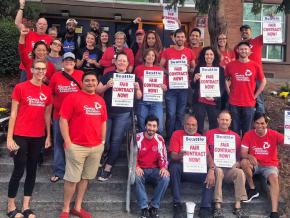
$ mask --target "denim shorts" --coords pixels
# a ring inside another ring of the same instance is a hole
[[[279,175],[279,171],[277,167],[273,166],[260,166],[256,165],[254,168],[254,175],[258,174],[262,174],[265,179],[269,179],[268,178],[270,174],[274,174],[278,176]]]

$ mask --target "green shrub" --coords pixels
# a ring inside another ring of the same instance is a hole
[[[18,48],[18,44],[19,32],[14,23],[14,21],[7,19],[1,18],[3,19],[0,19],[0,68],[0,77],[7,76],[11,76],[15,75],[19,72],[19,68],[18,68],[20,60],[19,61]]]

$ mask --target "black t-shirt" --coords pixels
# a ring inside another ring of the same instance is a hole
[[[89,59],[93,59],[97,61],[98,63],[101,58],[103,54],[103,52],[99,49],[95,47],[94,49],[89,49],[85,47],[85,48],[78,49],[76,56],[76,57],[78,60],[82,60],[83,54],[88,51],[89,53]],[[84,71],[93,70],[97,70],[99,74],[100,73],[102,72],[101,68],[97,68],[94,64],[89,64],[85,59],[81,68]]]
[[[116,114],[129,112],[133,109],[130,107],[118,107],[112,106],[112,88],[110,88],[106,90],[104,94],[104,99],[106,103],[107,107],[108,114],[109,113],[118,113]],[[116,71],[112,71],[112,72],[107,73],[101,77],[100,82],[104,85],[106,85],[108,81],[112,78],[113,78],[114,73],[118,73]],[[138,82],[137,76],[136,78],[135,76],[135,81]],[[126,73],[129,74],[131,73]]]

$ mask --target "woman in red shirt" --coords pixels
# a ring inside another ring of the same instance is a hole
[[[31,53],[31,57],[30,58],[30,54],[26,48],[25,42],[25,38],[28,33],[29,33],[29,29],[23,26],[20,33],[19,42],[19,46],[18,44],[19,49],[19,53],[21,61],[23,64],[27,73],[27,78],[29,81],[32,77],[32,73],[31,70],[33,63],[34,60],[46,60],[49,51],[47,46],[45,42],[41,41],[36,42]],[[47,67],[45,76],[43,77],[44,83],[48,84],[51,77],[55,72],[55,69],[54,64],[48,61],[47,63]]]
[[[25,168],[26,170],[26,176],[24,184],[24,195],[22,209],[22,215],[25,217],[31,217],[32,211],[29,205],[35,183],[37,166],[37,162],[40,155],[41,148],[45,145],[45,148],[51,147],[50,136],[51,138],[50,129],[52,102],[51,89],[42,83],[47,69],[47,65],[45,60],[35,60],[32,64],[32,79],[18,84],[15,87],[12,94],[12,101],[11,114],[9,122],[7,138],[7,147],[14,159],[14,168],[10,180],[8,188],[8,202],[7,217],[22,217],[20,213],[16,208],[15,200],[17,193],[20,181],[23,175]]]

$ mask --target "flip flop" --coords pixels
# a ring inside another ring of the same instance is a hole
[[[61,178],[57,176],[52,176],[50,179],[51,182],[54,183],[58,182]]]
[[[25,218],[29,218],[30,215],[35,215],[33,211],[31,209],[27,209],[23,211],[22,212],[22,213],[24,217]]]
[[[7,216],[10,218],[15,218],[17,214],[22,215],[23,218],[23,215],[19,210],[15,209],[13,211],[7,212]]]

